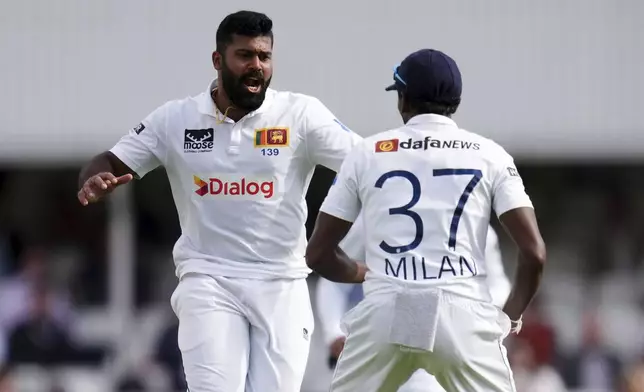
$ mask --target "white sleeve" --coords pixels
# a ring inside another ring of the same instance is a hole
[[[364,236],[364,222],[363,215],[361,212],[354,222],[351,228],[345,237],[340,243],[340,247],[350,258],[360,261],[365,261],[366,255]]]
[[[166,123],[168,103],[158,108],[147,116],[141,123],[132,129],[118,141],[116,145],[109,150],[141,178],[154,169],[163,164],[166,153]]]
[[[339,337],[344,336],[341,326],[341,321],[343,316],[349,309],[349,295],[354,285],[332,282],[323,278],[319,278],[316,289],[316,305],[318,316],[320,322],[324,341],[329,346],[333,341]]]
[[[492,188],[493,208],[497,216],[501,216],[505,212],[522,207],[528,207],[533,208],[533,205],[525,190],[523,182],[517,170],[512,157],[500,147],[501,151],[495,159],[496,165],[495,169],[496,173]]]
[[[325,199],[320,208],[320,211],[347,221],[354,222],[359,214],[361,209],[361,203],[359,193],[359,183],[360,167],[362,163],[362,145],[358,145],[347,157],[343,163],[340,170]]]
[[[486,249],[487,280],[493,304],[501,308],[505,303],[511,290],[511,284],[505,272],[498,237],[492,226],[489,226],[488,231]]]
[[[307,106],[306,113],[305,142],[307,151],[309,158],[313,164],[320,164],[334,171],[338,171],[343,161],[352,148],[360,142],[362,138],[341,123],[325,105],[316,98],[310,97],[310,101]]]

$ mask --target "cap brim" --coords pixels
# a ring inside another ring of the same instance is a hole
[[[393,91],[398,89],[396,84],[395,83],[385,88],[385,91]]]

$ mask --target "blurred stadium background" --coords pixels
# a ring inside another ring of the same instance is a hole
[[[76,200],[78,169],[91,155],[111,147],[122,134],[165,101],[201,92],[214,75],[210,63],[216,28],[225,14],[244,8],[266,12],[275,22],[275,75],[272,87],[309,93],[321,99],[347,126],[366,136],[399,124],[394,96],[384,93],[393,66],[411,51],[427,46],[440,49],[455,57],[464,74],[464,102],[454,119],[463,127],[495,139],[514,155],[535,204],[549,250],[549,262],[540,295],[525,317],[524,333],[507,341],[513,368],[522,382],[520,392],[553,392],[540,387],[546,377],[560,377],[571,391],[644,392],[644,124],[644,23],[644,3],[636,0],[542,0],[538,2],[451,2],[407,0],[379,4],[365,0],[304,2],[282,0],[233,2],[148,0],[130,1],[34,0],[0,1],[0,349],[0,392],[183,391],[180,357],[176,347],[176,323],[168,302],[175,283],[170,250],[180,231],[168,183],[162,168],[114,194],[108,202],[82,209]],[[319,330],[315,334],[303,392],[326,391],[331,373]],[[308,194],[310,229],[333,173],[319,168]],[[513,274],[514,254],[506,235],[501,235],[507,272]],[[312,293],[318,277],[309,277]]]

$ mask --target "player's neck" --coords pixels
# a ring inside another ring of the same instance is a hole
[[[231,101],[228,96],[222,88],[218,87],[211,92],[211,96],[216,107],[223,117],[227,117],[231,119],[236,122],[250,112],[245,110],[236,108]]]
[[[416,116],[418,114],[416,113],[410,113],[406,112],[401,114],[404,124],[407,124],[409,120]]]
[[[404,112],[406,113],[401,113],[401,116],[405,125],[408,121],[414,117],[415,117],[422,114],[432,114],[430,113],[426,113],[408,112]],[[442,115],[449,118],[451,117],[447,115],[446,115]]]

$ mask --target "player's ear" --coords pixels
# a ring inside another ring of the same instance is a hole
[[[398,99],[398,109],[401,114],[404,112],[405,112],[405,103],[406,101],[403,93],[399,91],[397,91]]]
[[[212,54],[212,60],[214,68],[218,71],[222,69],[223,58],[221,54],[217,51],[214,51]]]

